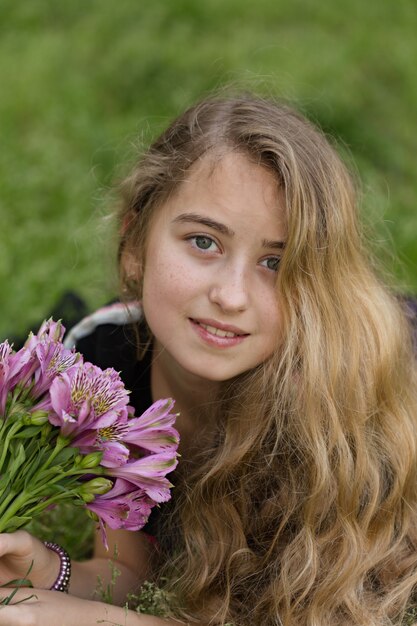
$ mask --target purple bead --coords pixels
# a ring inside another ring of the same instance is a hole
[[[68,592],[69,585],[71,573],[71,562],[70,558],[68,554],[62,547],[55,543],[51,542],[44,542],[44,545],[49,549],[55,552],[60,558],[60,570],[57,578],[51,589],[52,590],[63,592]]]

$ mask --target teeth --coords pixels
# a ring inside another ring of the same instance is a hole
[[[230,338],[238,336],[238,335],[230,331],[225,331],[215,327],[208,325],[200,323],[200,327],[201,326],[209,332],[214,335],[221,337],[225,337]]]

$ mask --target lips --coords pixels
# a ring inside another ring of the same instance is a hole
[[[211,349],[220,350],[226,350],[234,348],[246,340],[249,334],[237,327],[220,323],[216,320],[210,319],[198,319],[188,318],[192,328],[202,342]]]
[[[239,336],[239,335],[230,331],[225,331],[215,327],[208,325],[200,323],[199,324],[199,325],[212,334],[221,337],[227,337],[229,338]]]
[[[222,324],[222,323],[212,320],[201,320],[190,318],[192,322],[196,324],[204,329],[209,333],[215,336],[223,338],[231,338],[247,336],[249,334],[234,326]]]

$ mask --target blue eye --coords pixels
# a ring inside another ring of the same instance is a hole
[[[278,269],[280,261],[280,257],[274,257],[269,257],[265,259],[261,262],[262,265],[268,269],[275,272],[279,270]]]

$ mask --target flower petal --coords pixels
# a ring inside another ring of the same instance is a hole
[[[108,442],[102,445],[101,449],[103,450],[103,456],[101,461],[101,465],[108,468],[117,467],[124,465],[127,461],[129,457],[129,449],[121,443],[117,442]]]
[[[165,453],[152,454],[144,458],[132,461],[128,461],[124,466],[108,469],[108,475],[118,478],[122,478],[141,488],[156,502],[160,502],[168,500],[170,496],[169,490],[172,485],[165,477],[167,473],[173,470],[177,464],[176,454]]]

